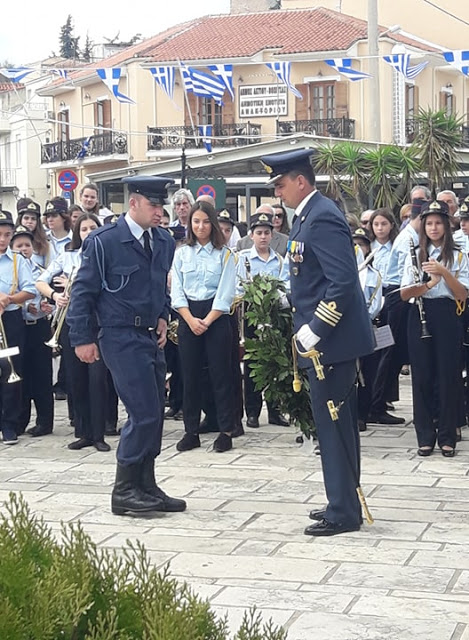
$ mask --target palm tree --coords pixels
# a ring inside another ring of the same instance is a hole
[[[460,169],[457,158],[457,149],[462,146],[462,127],[463,119],[447,113],[443,110],[435,111],[420,108],[415,117],[416,133],[411,146],[420,159],[423,171],[427,171],[429,186],[435,196],[436,191],[443,187],[446,181],[455,177]]]

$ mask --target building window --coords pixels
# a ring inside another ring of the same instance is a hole
[[[94,118],[95,122],[96,134],[103,133],[103,129],[107,130],[111,128],[111,101],[107,99],[103,100],[98,100],[95,104],[95,116]]]
[[[214,134],[216,135],[216,132],[221,130],[222,124],[222,106],[214,101],[213,99],[206,98],[202,98],[200,107],[201,125],[213,125]]]
[[[444,95],[443,102],[443,107],[445,110],[447,116],[450,116],[454,114],[454,97],[452,94],[448,93]]]
[[[311,94],[312,102],[312,119],[329,119],[335,117],[335,83],[314,83],[312,86],[312,96]]]
[[[405,102],[406,118],[411,119],[415,116],[418,109],[417,90],[416,86],[407,84],[405,88]]]
[[[59,132],[59,141],[65,143],[69,141],[70,137],[69,110],[59,111],[57,118],[59,122],[58,126]]]

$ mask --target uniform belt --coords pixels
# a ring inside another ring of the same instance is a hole
[[[30,320],[26,319],[25,322],[26,326],[35,325],[37,324],[38,320],[36,319]]]

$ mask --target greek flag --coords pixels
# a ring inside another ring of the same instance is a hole
[[[64,69],[60,69],[54,68],[56,69],[50,69],[50,72],[55,75],[57,75],[61,78],[64,79],[68,79],[68,71]]]
[[[391,56],[384,56],[383,58],[385,62],[389,64],[399,73],[407,79],[414,79],[427,65],[429,61],[424,61],[414,66],[410,66],[410,54],[395,54]]]
[[[174,90],[175,72],[175,68],[168,66],[164,66],[162,67],[154,67],[149,69],[158,85],[167,95],[171,99],[173,99]]]
[[[209,70],[222,81],[230,95],[233,101],[234,100],[233,79],[233,64],[214,64],[212,65],[208,65]]]
[[[286,85],[289,90],[299,99],[303,99],[302,95],[290,81],[291,63],[289,62],[276,62],[272,63],[265,63],[275,74],[280,81],[281,82]]]
[[[129,97],[119,92],[119,82],[121,74],[121,68],[102,68],[96,70],[98,75],[117,100],[122,103],[135,104],[135,102]]]
[[[223,104],[222,100],[225,90],[225,85],[223,84],[215,77],[197,69],[189,67],[180,62],[181,74],[186,92],[191,92],[198,97],[214,99],[217,103],[221,105]]]
[[[79,160],[84,159],[88,152],[90,143],[92,136],[89,136],[82,144],[82,146],[77,155],[77,160]]]
[[[4,68],[0,69],[0,73],[4,76],[10,80],[15,83],[19,83],[28,75],[34,71],[34,69],[25,67],[18,67],[14,68]]]
[[[341,74],[347,77],[351,81],[355,81],[365,79],[372,77],[370,74],[360,71],[356,70],[352,68],[352,59],[348,58],[340,58],[338,59],[326,59],[325,62],[329,65],[337,70]]]
[[[469,50],[456,50],[452,51],[443,52],[443,55],[446,61],[451,65],[456,68],[462,73],[467,76],[469,76]]]
[[[207,152],[210,153],[212,152],[212,143],[211,139],[213,130],[212,125],[199,125],[199,133],[201,137]]]

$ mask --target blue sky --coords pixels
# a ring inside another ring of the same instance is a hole
[[[203,15],[225,13],[229,12],[229,0],[172,0],[167,4],[163,2],[111,3],[93,0],[79,0],[79,2],[66,3],[61,0],[49,0],[45,3],[34,0],[26,0],[22,3],[2,2],[0,29],[0,64],[6,60],[17,65],[38,61],[59,50],[58,39],[61,27],[66,21],[68,13],[72,15],[75,26],[75,36],[81,36],[80,43],[84,44],[87,31],[92,40],[97,43],[104,42],[104,36],[111,39],[120,32],[119,40],[126,41],[139,32],[144,37],[148,37],[161,31],[172,25]]]

